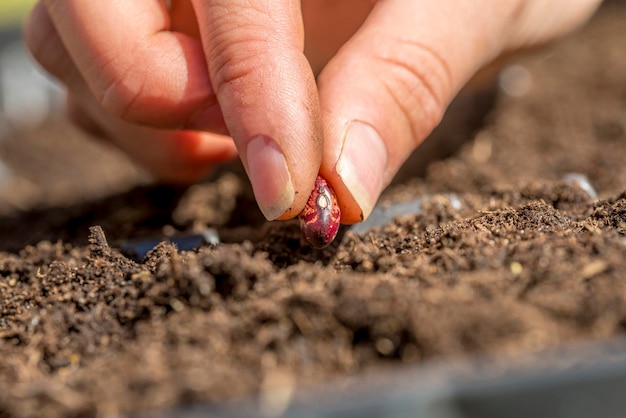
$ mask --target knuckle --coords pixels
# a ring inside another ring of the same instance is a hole
[[[241,83],[254,82],[258,76],[259,83],[263,72],[273,65],[269,51],[278,49],[271,44],[281,42],[280,25],[276,25],[271,16],[264,10],[252,7],[246,7],[237,10],[221,20],[221,23],[210,36],[210,47],[208,53],[208,60],[212,83],[216,93],[221,94],[223,90],[228,90],[232,87]]]
[[[140,96],[143,89],[143,83],[137,84],[129,84],[124,82],[124,80],[111,80],[104,88],[98,98],[100,105],[110,114],[128,122],[136,122],[134,108],[136,108],[135,104]]]
[[[239,48],[236,50],[225,51],[218,54],[219,58],[215,60],[214,75],[213,80],[216,86],[218,92],[227,87],[239,83],[248,78],[258,70],[259,66],[257,55],[250,50],[251,45],[247,43],[244,48]],[[230,44],[229,47],[237,48],[237,44]]]
[[[267,50],[267,44],[263,40],[249,37],[229,42],[216,44],[214,51],[214,56],[210,61],[213,67],[212,76],[212,81],[218,97],[225,90],[242,83],[246,83],[251,80],[261,72],[264,66],[270,65],[269,61],[264,62],[259,58],[263,52]]]
[[[383,86],[407,122],[414,145],[418,145],[440,122],[447,105],[447,100],[452,90],[452,76],[448,65],[444,58],[435,51],[423,44],[410,40],[399,40],[394,45],[393,54],[384,51],[376,55],[377,59],[383,62],[386,76],[381,79]]]
[[[92,73],[90,86],[100,105],[106,112],[124,121],[149,126],[163,128],[174,128],[179,126],[186,110],[186,106],[175,106],[176,97],[172,91],[172,83],[168,83],[164,76],[158,73],[159,66],[142,64],[134,60],[129,61],[122,58],[109,60],[99,67],[97,74]],[[148,73],[137,68],[155,68]]]
[[[134,114],[133,109],[144,88],[145,79],[141,77],[137,77],[137,72],[132,70],[133,66],[127,64],[124,55],[118,56],[111,56],[98,63],[94,63],[91,67],[86,68],[87,79],[91,80],[90,85],[95,94],[100,105],[110,114],[128,122],[134,122],[133,117]]]

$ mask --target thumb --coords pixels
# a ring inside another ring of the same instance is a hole
[[[198,21],[212,85],[216,93],[227,127],[235,142],[253,187],[256,199],[265,217],[270,220],[294,217],[302,210],[310,194],[321,163],[322,136],[317,89],[311,69],[303,54],[304,39],[299,0],[195,0],[194,5]]]
[[[368,216],[380,194],[409,155],[438,124],[449,102],[477,71],[507,49],[522,46],[521,33],[526,37],[548,38],[553,35],[544,31],[555,26],[572,26],[576,19],[569,17],[567,11],[578,8],[573,3],[592,3],[596,0],[578,0],[560,5],[558,19],[549,18],[551,25],[540,25],[545,12],[528,6],[538,2],[517,0],[504,2],[442,0],[437,2],[390,0],[377,3],[360,29],[328,64],[318,79],[326,144],[320,173],[333,185],[338,197],[344,223],[359,222]]]

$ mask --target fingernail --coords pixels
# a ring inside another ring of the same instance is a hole
[[[250,139],[246,149],[247,169],[257,202],[264,216],[269,220],[274,220],[284,213],[293,203],[295,196],[294,188],[284,155],[277,143],[271,137],[260,135]]]
[[[362,212],[363,219],[367,218],[371,212],[382,190],[384,182],[384,174],[387,162],[387,151],[382,139],[373,127],[363,122],[353,121],[348,128],[344,141],[343,147],[336,166],[336,170],[345,185],[352,195]]]

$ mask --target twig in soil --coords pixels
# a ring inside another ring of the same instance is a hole
[[[106,257],[110,256],[110,248],[108,243],[104,232],[101,226],[97,225],[89,228],[90,233],[88,238],[90,255],[92,258],[101,257]]]

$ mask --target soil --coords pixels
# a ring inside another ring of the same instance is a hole
[[[508,95],[500,89],[494,106],[477,132],[465,135],[467,142],[452,156],[430,164],[423,177],[404,177],[383,194],[383,204],[428,196],[420,213],[405,215],[361,235],[345,227],[333,245],[319,252],[304,244],[296,222],[264,223],[240,168],[219,170],[210,180],[186,189],[152,184],[117,151],[87,139],[60,118],[38,128],[16,133],[0,143],[1,156],[14,175],[2,181],[0,210],[0,417],[115,417],[196,402],[217,403],[260,394],[277,383],[314,387],[342,376],[357,376],[437,359],[460,359],[486,355],[515,356],[582,341],[599,341],[623,334],[626,324],[626,57],[624,51],[626,3],[609,1],[587,27],[563,41],[519,60],[515,82],[532,81],[526,94]],[[216,228],[223,242],[185,252],[164,241],[139,260],[123,254],[118,248],[133,240],[203,231],[207,227]],[[586,175],[597,192],[597,199],[563,177],[572,172]],[[452,204],[450,193],[455,193],[462,205]]]

